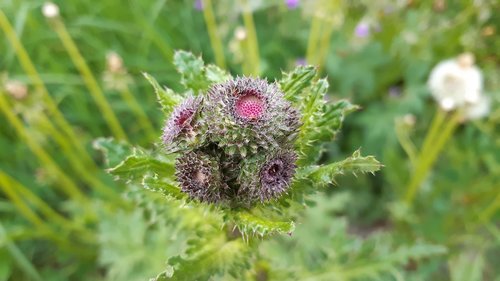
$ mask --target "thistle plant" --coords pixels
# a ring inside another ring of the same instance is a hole
[[[172,89],[162,88],[149,74],[144,75],[153,86],[165,116],[162,138],[153,151],[102,138],[95,142],[95,147],[104,151],[109,165],[109,173],[133,186],[139,185],[146,189],[165,194],[165,204],[174,204],[187,212],[198,210],[212,219],[206,224],[215,224],[210,234],[201,234],[189,242],[189,246],[178,257],[170,259],[166,271],[157,276],[158,281],[167,278],[193,280],[204,280],[215,274],[233,273],[249,268],[252,260],[256,259],[255,247],[260,239],[272,234],[291,234],[309,195],[334,183],[335,177],[346,172],[361,173],[377,171],[381,165],[372,156],[364,157],[357,151],[349,158],[333,163],[317,164],[325,143],[332,141],[340,129],[344,117],[358,108],[347,101],[327,102],[325,98],[328,88],[327,79],[318,79],[315,67],[302,66],[289,73],[284,73],[281,80],[273,82],[258,78],[246,77],[232,77],[222,69],[212,65],[205,65],[201,59],[187,52],[179,51],[174,55],[174,63],[181,75],[181,82],[186,88],[185,93],[175,93]],[[198,225],[196,231],[202,232],[207,227]],[[203,266],[203,271],[195,270],[197,266]],[[210,258],[217,253],[221,258]],[[220,254],[221,246],[225,253]]]

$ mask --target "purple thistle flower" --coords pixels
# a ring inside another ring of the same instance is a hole
[[[232,155],[236,153],[244,156],[248,153],[256,153],[259,148],[266,149],[270,147],[279,147],[281,140],[293,135],[298,128],[300,118],[298,112],[293,109],[276,84],[268,84],[266,80],[252,78],[240,77],[222,84],[216,84],[209,90],[204,103],[204,107],[207,124],[215,124],[208,129],[213,142],[224,148],[228,154]]]
[[[369,36],[371,32],[370,31],[370,26],[367,22],[361,21],[357,24],[357,25],[355,29],[355,36],[360,38],[364,38]]]
[[[259,194],[260,200],[263,201],[278,197],[280,195],[287,190],[295,173],[297,156],[294,152],[290,151],[289,152],[279,153],[272,159],[266,162],[262,167],[259,174],[261,187]]]
[[[285,0],[285,4],[287,5],[288,9],[295,9],[299,6],[300,2],[300,0]]]
[[[202,11],[204,9],[204,5],[202,0],[195,0],[194,4],[194,8],[199,11]]]
[[[163,142],[167,148],[172,148],[176,142],[180,139],[187,139],[192,138],[196,134],[194,126],[194,119],[199,108],[201,103],[201,97],[187,97],[181,104],[176,107],[172,113],[170,118],[166,122],[163,132]]]
[[[237,195],[241,198],[245,198],[250,202],[258,201],[263,202],[278,198],[288,189],[295,173],[296,167],[297,154],[291,150],[280,150],[266,157],[260,157],[257,159],[250,159],[242,166],[238,181],[241,185]]]

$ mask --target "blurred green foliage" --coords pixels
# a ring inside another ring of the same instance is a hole
[[[385,166],[379,174],[339,178],[335,187],[307,199],[307,207],[292,237],[278,235],[263,242],[257,252],[236,260],[214,259],[228,267],[228,275],[201,262],[198,267],[177,270],[213,272],[216,280],[499,280],[500,246],[499,220],[500,216],[500,55],[500,2],[495,0],[353,1],[302,0],[296,9],[289,9],[284,1],[212,1],[219,36],[222,43],[229,73],[246,74],[248,65],[260,65],[260,75],[272,81],[312,53],[326,76],[331,100],[346,99],[362,108],[345,119],[342,131],[321,153],[320,162],[342,159],[361,147],[364,153],[376,156]],[[71,159],[81,157],[81,152],[62,149],[43,117],[55,122],[55,118],[46,105],[43,92],[23,66],[3,24],[0,43],[0,93],[10,112],[20,120],[27,135],[46,152],[81,190],[84,198],[68,196],[52,168],[40,162],[3,110],[0,118],[0,280],[145,280],[162,271],[168,271],[167,264],[179,264],[192,247],[190,238],[219,238],[219,218],[171,203],[156,194],[114,182],[112,177],[83,161],[85,169],[114,193],[101,193]],[[110,69],[105,56],[112,50],[123,58],[125,73],[113,76],[113,82],[124,83],[159,135],[164,121],[153,90],[141,73],[148,73],[177,93],[190,84],[202,89],[212,80],[200,81],[194,72],[192,77],[182,76],[175,69],[174,50],[185,49],[201,56],[208,62],[216,62],[202,11],[195,9],[195,1],[176,1],[172,0],[88,1],[59,1],[61,19],[100,86],[131,143],[145,147],[156,153],[156,139],[147,132],[122,95],[124,88],[114,86],[105,78]],[[111,137],[112,133],[85,84],[87,77],[81,75],[56,31],[57,25],[42,16],[42,0],[0,0],[0,11],[9,20],[53,99],[74,130],[78,139],[101,170],[115,165],[132,151],[126,146],[111,146],[102,141],[94,144],[101,149],[112,149],[116,158],[107,162],[91,145],[98,137]],[[414,167],[401,143],[405,135],[418,150],[438,107],[429,96],[426,81],[432,66],[465,51],[472,52],[485,77],[485,93],[493,99],[491,112],[487,118],[461,124],[438,158],[410,207],[402,201]],[[241,13],[252,12],[260,61],[248,61],[252,46],[246,31],[248,27]],[[21,99],[6,94],[7,80],[18,80],[28,85],[28,95]],[[309,50],[313,21],[320,26],[317,49]],[[369,22],[370,32],[363,36],[355,31],[360,22]],[[238,264],[242,271],[232,272],[232,264]],[[213,72],[214,78],[225,74]]]

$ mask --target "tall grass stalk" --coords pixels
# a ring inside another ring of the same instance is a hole
[[[247,33],[247,37],[245,41],[247,42],[247,48],[249,63],[250,68],[249,72],[244,74],[258,76],[260,73],[260,57],[259,52],[258,41],[255,26],[251,9],[250,5],[248,0],[243,0],[243,14],[242,12],[244,24]]]
[[[22,252],[7,236],[6,231],[1,221],[0,224],[0,240],[4,243],[2,243],[5,248],[21,270],[31,279],[29,280],[37,281],[41,281],[43,280],[41,276],[38,272],[33,264],[29,260]]]
[[[224,52],[221,38],[218,34],[217,25],[215,17],[213,11],[211,0],[202,0],[203,9],[203,13],[208,32],[211,45],[215,56],[216,64],[222,68],[226,67]]]
[[[52,137],[60,147],[63,151],[66,158],[70,163],[72,167],[90,187],[100,194],[105,195],[114,200],[117,198],[117,194],[114,191],[101,181],[97,175],[101,172],[97,168],[93,167],[87,167],[74,152],[71,145],[67,142],[65,138],[53,125],[48,118],[48,117],[43,114],[40,114],[38,120],[39,131],[45,132],[45,135]]]
[[[411,140],[408,130],[408,129],[402,120],[396,120],[395,125],[395,130],[396,136],[401,146],[405,152],[408,156],[410,161],[411,167],[414,168],[417,162],[417,150],[415,146]]]
[[[45,218],[53,224],[56,224],[67,230],[75,230],[79,231],[80,237],[85,237],[87,242],[91,242],[95,240],[95,238],[93,234],[87,230],[84,226],[71,221],[60,214],[53,209],[44,201],[22,184],[15,180],[7,174],[0,170],[0,185],[6,194],[19,194],[24,200],[28,201],[43,214]]]
[[[334,28],[333,24],[327,22],[322,26],[324,27],[320,41],[317,60],[318,72],[321,71],[324,66],[326,60],[328,56],[329,46],[330,48],[331,35],[333,32]]]
[[[461,120],[462,114],[460,110],[456,110],[447,118],[440,115],[444,113],[438,112],[429,131],[429,135],[424,142],[423,148],[427,150],[421,150],[417,165],[406,190],[405,200],[407,204],[411,204],[413,201],[415,196],[423,181],[424,181],[444,146],[450,138]],[[444,123],[441,127],[433,123]]]
[[[61,18],[57,17],[50,20],[64,47],[68,53],[71,59],[79,71],[92,97],[96,103],[104,118],[116,139],[123,140],[127,140],[127,137],[118,120],[114,113],[112,108],[106,99],[102,90],[98,84],[88,65],[78,49]]]
[[[315,10],[311,25],[306,54],[306,59],[309,64],[317,65],[319,72],[324,66],[324,62],[327,58],[332,34],[334,30],[334,23],[331,19],[330,15],[334,13],[336,9],[340,9],[340,1],[318,1],[313,9]]]
[[[311,27],[309,35],[307,48],[306,55],[306,59],[308,64],[315,64],[316,62],[316,54],[318,42],[318,39],[320,35],[321,27],[321,22],[320,18],[316,15],[314,15],[311,23]]]
[[[147,135],[150,140],[155,140],[157,137],[157,133],[147,115],[134,96],[130,90],[128,86],[119,92],[122,98],[131,110],[137,117],[137,120],[143,130]]]
[[[419,155],[419,159],[425,157],[424,153],[426,153],[435,142],[436,137],[439,135],[442,125],[445,120],[446,114],[446,112],[440,108],[438,108],[431,122],[430,128],[429,129],[424,139]]]
[[[31,136],[17,116],[11,111],[11,107],[6,98],[6,94],[0,90],[0,109],[4,114],[19,136],[28,147],[39,160],[41,165],[52,172],[59,183],[58,185],[62,191],[72,199],[78,202],[86,204],[87,203],[87,199],[74,182],[67,176],[50,156],[36,140]]]
[[[479,216],[481,222],[488,222],[491,218],[500,208],[500,194],[497,194],[497,195],[491,204],[480,213]]]
[[[50,95],[47,90],[44,83],[29,56],[26,50],[16,34],[15,31],[2,10],[0,10],[0,27],[4,32],[7,38],[11,44],[20,62],[21,66],[31,79],[35,87],[42,95],[43,102],[46,106],[55,124],[61,128],[72,144],[75,148],[75,152],[80,156],[82,161],[85,161],[87,165],[92,165],[96,167],[94,162],[75,133],[70,125],[59,110],[55,102]]]
[[[10,200],[15,206],[23,217],[36,227],[39,232],[45,237],[52,240],[57,243],[60,247],[72,252],[79,252],[80,250],[72,243],[71,243],[57,233],[50,227],[49,223],[47,223],[38,216],[21,198],[15,191],[12,187],[12,183],[8,182],[8,178],[4,177],[5,174],[1,173],[0,176],[0,186],[2,186],[2,189]]]

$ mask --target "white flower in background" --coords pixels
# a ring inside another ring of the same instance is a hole
[[[449,111],[457,108],[463,108],[478,103],[482,97],[483,83],[483,78],[480,70],[474,64],[474,59],[473,55],[469,53],[465,53],[454,59],[446,60],[440,63],[432,70],[428,81],[428,85],[434,98],[445,111]]]
[[[240,26],[235,29],[234,35],[237,40],[242,41],[246,39],[247,37],[247,33],[245,28]]]
[[[51,2],[47,2],[43,5],[42,10],[42,12],[45,17],[48,18],[54,18],[59,16],[59,7],[55,4]]]
[[[490,97],[483,95],[482,95],[476,103],[468,105],[464,108],[464,119],[467,120],[474,120],[479,119],[488,115],[490,111],[491,101]]]

